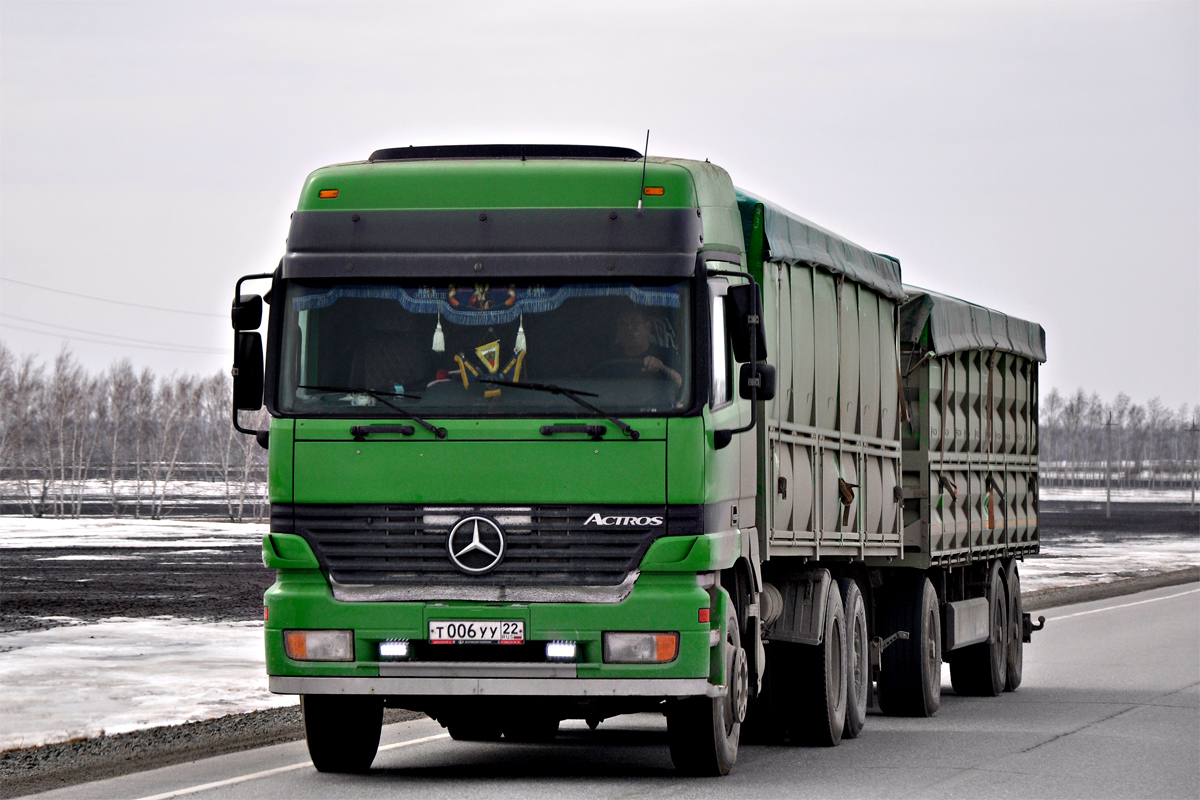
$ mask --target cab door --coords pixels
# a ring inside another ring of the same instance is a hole
[[[747,458],[750,469],[754,469],[754,437],[752,433],[735,435],[727,445],[718,449],[715,431],[737,429],[749,421],[749,402],[737,400],[736,372],[726,324],[725,305],[729,282],[724,278],[713,278],[709,280],[708,317],[709,401],[705,409],[705,531],[714,532],[753,526],[754,498],[743,499],[743,458]]]

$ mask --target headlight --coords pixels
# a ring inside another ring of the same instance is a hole
[[[283,635],[285,652],[289,658],[299,661],[354,661],[353,631],[347,630],[284,630]]]
[[[660,663],[673,661],[678,653],[679,632],[604,632],[603,637],[603,658],[606,663]]]

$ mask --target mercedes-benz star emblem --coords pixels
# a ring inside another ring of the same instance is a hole
[[[458,568],[467,574],[483,574],[491,571],[502,561],[505,551],[505,537],[499,526],[490,518],[479,516],[468,516],[459,520],[450,531],[447,542],[449,557]]]

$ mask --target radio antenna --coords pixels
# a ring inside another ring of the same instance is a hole
[[[641,183],[639,193],[639,197],[637,205],[637,209],[641,212],[643,203],[643,197],[645,189],[645,184],[646,162],[648,155],[648,142],[650,132],[648,128],[646,136],[646,141],[643,156],[643,167],[641,177]]]

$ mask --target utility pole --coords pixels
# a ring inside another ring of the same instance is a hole
[[[1196,504],[1196,492],[1197,484],[1200,474],[1200,440],[1196,436],[1200,429],[1194,420],[1191,427],[1187,429],[1192,435],[1193,440],[1195,443],[1192,448],[1195,459],[1193,463],[1191,486],[1191,493],[1190,504],[1194,507]]]
[[[1106,498],[1106,518],[1111,518],[1111,430],[1113,423],[1111,411],[1105,424],[1106,432],[1105,438],[1106,442],[1106,474],[1105,478]]]

